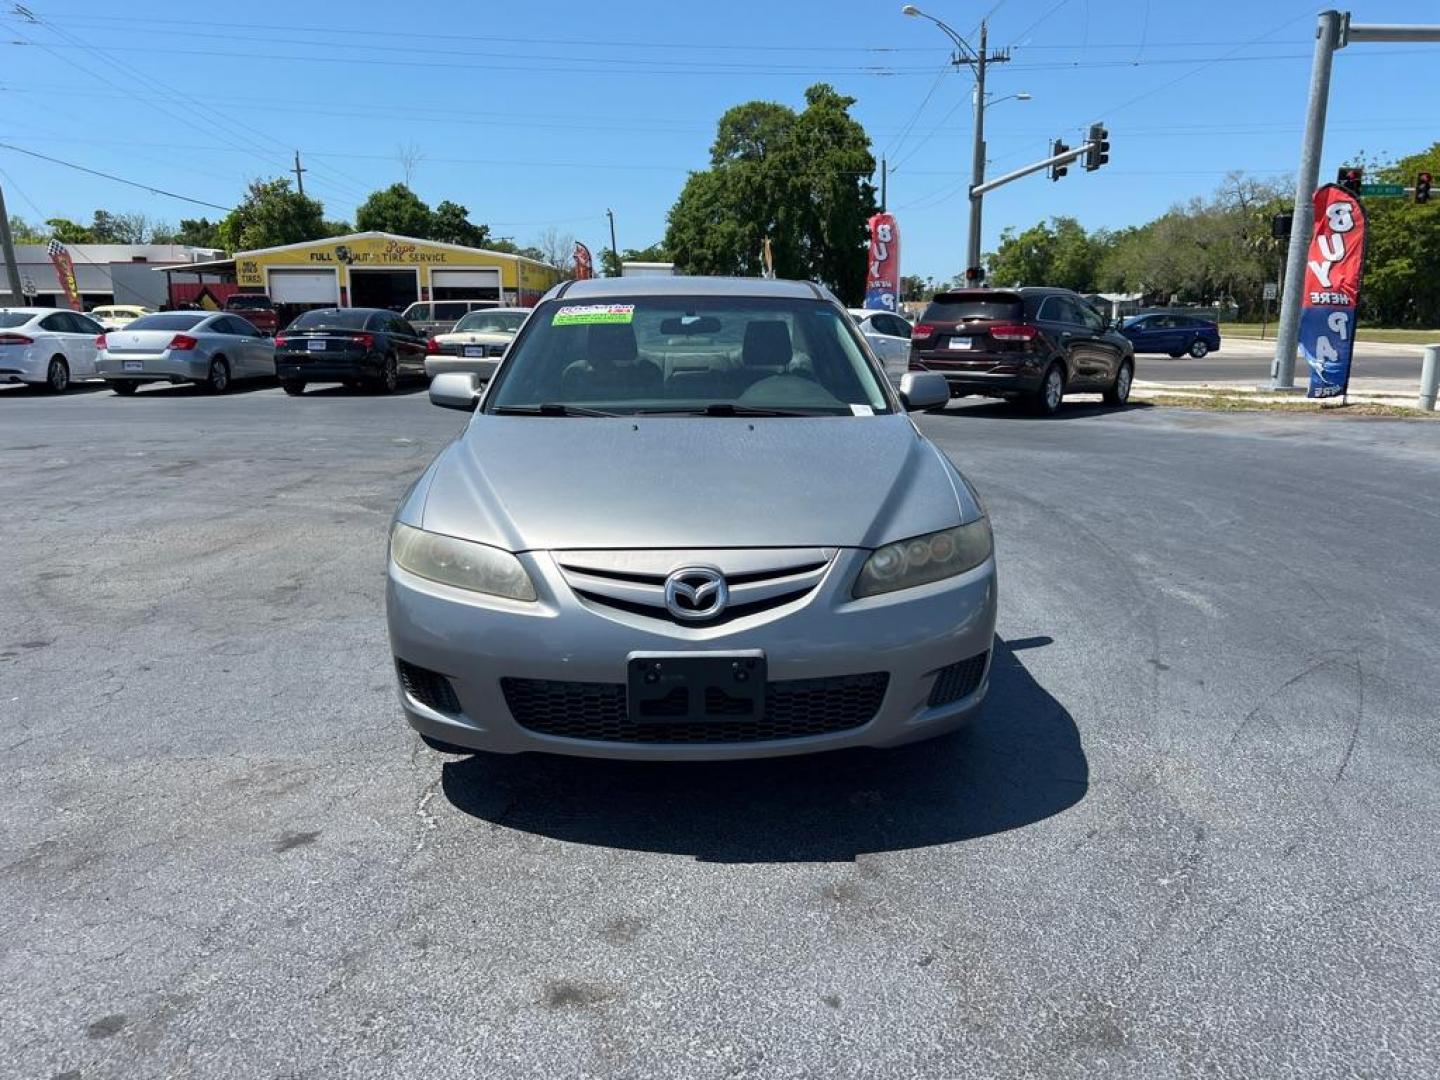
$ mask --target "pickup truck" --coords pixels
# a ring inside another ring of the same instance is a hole
[[[273,337],[279,330],[279,316],[274,304],[269,295],[258,293],[234,293],[225,301],[225,310],[243,317],[264,335]]]

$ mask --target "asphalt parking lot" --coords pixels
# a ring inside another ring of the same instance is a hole
[[[1003,579],[997,665],[986,719],[960,736],[899,751],[687,768],[541,758],[452,758],[426,751],[400,720],[381,612],[386,526],[396,499],[465,418],[430,406],[419,389],[391,399],[324,389],[294,400],[266,387],[219,398],[165,387],[124,400],[94,389],[57,398],[0,388],[0,747],[0,1076],[35,1080],[171,1077],[1092,1077],[1416,1077],[1440,1072],[1440,750],[1440,426],[1422,423],[1067,405],[1049,422],[984,402],[920,420],[980,488],[994,522]]]

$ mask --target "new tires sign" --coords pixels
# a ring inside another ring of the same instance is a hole
[[[1356,310],[1363,271],[1366,225],[1364,210],[1356,196],[1332,183],[1319,188],[1313,198],[1314,226],[1306,273],[1300,324],[1300,346],[1310,370],[1308,398],[1325,398],[1345,395],[1348,386],[1356,325]]]

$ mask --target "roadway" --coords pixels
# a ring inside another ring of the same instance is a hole
[[[88,390],[58,398],[0,389],[0,747],[0,1078],[112,1080],[170,1077],[606,1078],[999,1077],[1416,1077],[1440,1075],[1440,847],[1440,758],[1434,673],[1440,666],[1439,513],[1419,494],[1440,487],[1440,425],[1316,416],[1240,415],[1068,403],[1048,422],[996,403],[965,403],[919,423],[975,482],[993,518],[1002,578],[999,635],[989,712],[967,733],[900,751],[688,768],[546,758],[445,757],[426,750],[400,719],[383,619],[387,522],[398,497],[465,422],[414,391],[391,399],[321,389],[292,400],[273,387],[217,398],[161,387],[127,400]]]
[[[1274,342],[1222,337],[1222,349],[1199,360],[1187,357],[1172,359],[1163,354],[1138,354],[1137,359],[1137,379],[1160,382],[1231,382],[1255,385],[1268,382],[1274,351]],[[1352,365],[1352,379],[1406,380],[1418,387],[1423,357],[1423,346],[1401,344],[1367,343],[1359,339]],[[1297,384],[1303,384],[1308,376],[1303,360],[1297,363]]]

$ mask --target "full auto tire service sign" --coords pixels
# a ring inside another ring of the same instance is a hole
[[[1305,278],[1299,342],[1310,371],[1308,398],[1340,397],[1347,392],[1356,326],[1356,312],[1364,265],[1366,225],[1365,213],[1358,198],[1338,185],[1328,184],[1318,189],[1313,198],[1314,223]]]

